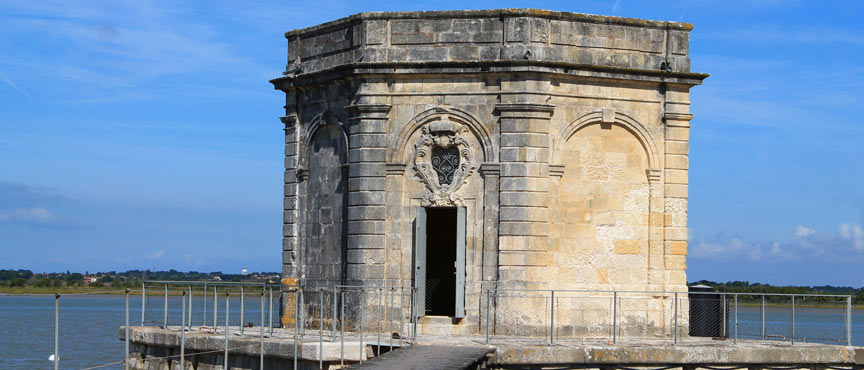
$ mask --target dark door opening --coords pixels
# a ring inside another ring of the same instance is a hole
[[[426,249],[425,306],[427,315],[454,316],[456,303],[456,282],[457,240],[457,208],[426,208]]]

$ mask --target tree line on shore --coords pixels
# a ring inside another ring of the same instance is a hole
[[[724,283],[703,280],[687,284],[691,286],[696,285],[705,285],[714,288],[714,291],[732,293],[756,293],[779,294],[799,294],[842,295],[851,295],[853,304],[858,305],[864,304],[864,288],[856,288],[845,286],[833,286],[829,285],[811,286],[775,286],[767,284],[755,283],[751,283],[747,281],[732,281]],[[838,301],[836,297],[808,297],[807,300],[812,301]],[[782,301],[792,299],[784,296],[770,296],[766,299],[770,301]],[[741,296],[745,301],[749,298],[757,298],[750,296]]]
[[[162,271],[138,270],[130,270],[122,272],[113,271],[93,273],[62,272],[40,273],[35,273],[30,270],[24,270],[0,269],[0,287],[18,288],[33,287],[39,288],[86,287],[98,288],[107,287],[123,289],[140,287],[143,280],[200,281],[269,281],[278,282],[280,277],[279,273],[271,272],[251,272],[245,275],[241,274],[225,274],[221,272],[183,272],[174,270]]]

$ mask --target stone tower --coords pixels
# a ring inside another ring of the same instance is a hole
[[[419,315],[440,315],[477,321],[485,289],[537,289],[686,291],[688,160],[690,114],[689,90],[708,76],[690,71],[688,48],[690,24],[524,9],[505,10],[364,13],[288,33],[287,69],[272,85],[286,94],[283,262],[283,276],[301,281],[307,287],[346,285],[372,287],[418,287]]]

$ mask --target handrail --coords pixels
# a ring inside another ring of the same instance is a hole
[[[191,285],[236,285],[259,286],[280,286],[284,284],[278,283],[256,282],[244,282],[222,281],[207,280],[205,281],[194,281],[172,280],[144,280],[143,283],[146,284],[157,284],[182,285],[186,286]]]
[[[492,288],[487,290],[495,292],[551,292],[590,293],[638,293],[672,295],[676,293],[715,295],[727,295],[731,296],[738,295],[754,295],[777,296],[812,297],[832,297],[847,298],[853,295],[822,294],[804,293],[799,294],[795,293],[769,293],[747,292],[713,292],[663,291],[650,291],[628,290],[589,290],[567,289],[506,289]]]

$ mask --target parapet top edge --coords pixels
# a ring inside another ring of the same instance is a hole
[[[368,12],[358,13],[339,19],[313,26],[292,30],[284,33],[286,38],[298,37],[302,34],[362,20],[393,19],[421,19],[454,18],[501,17],[505,16],[512,17],[526,16],[544,18],[579,21],[589,23],[613,24],[665,29],[674,29],[688,31],[693,30],[693,25],[689,23],[651,20],[580,13],[555,11],[529,8],[509,8],[507,9],[479,10],[416,11],[396,12]]]

